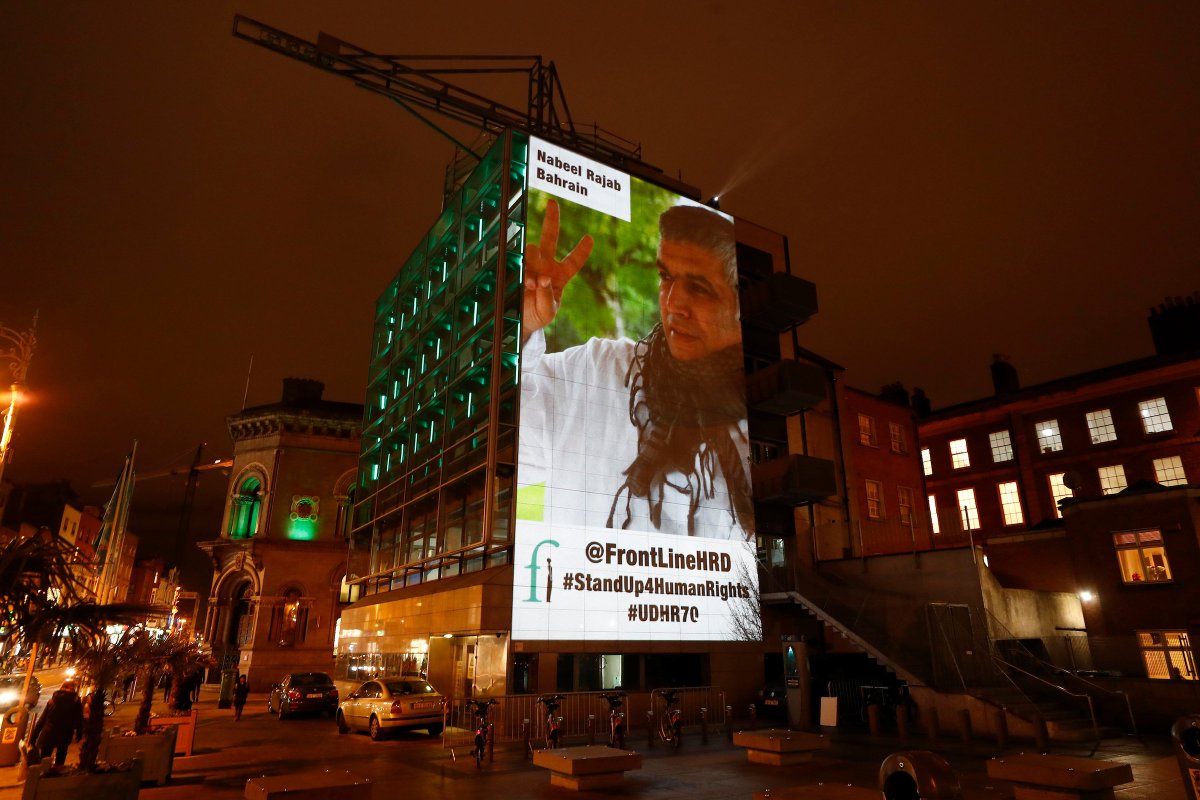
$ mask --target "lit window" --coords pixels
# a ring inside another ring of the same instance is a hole
[[[907,443],[904,428],[899,423],[891,422],[889,425],[891,448],[891,452],[903,454],[908,452],[907,447]]]
[[[935,495],[928,495],[928,503],[930,515],[932,532],[935,534],[940,534],[940,528]]]
[[[993,462],[998,463],[1008,461],[1013,459],[1013,452],[1010,432],[1006,430],[990,433],[989,440]]]
[[[1164,486],[1177,485],[1185,485],[1187,481],[1181,458],[1177,455],[1153,460],[1156,482]]]
[[[922,448],[921,453],[923,470],[923,474],[927,476],[932,475],[933,471],[932,467],[931,452],[929,448]]]
[[[868,480],[865,482],[866,486],[867,508],[868,516],[872,519],[881,519],[883,515],[882,486],[879,482]]]
[[[1124,490],[1127,486],[1123,465],[1114,465],[1112,466],[1100,467],[1098,471],[1102,493],[1106,495],[1117,493]]]
[[[1116,434],[1110,409],[1102,409],[1097,411],[1086,413],[1086,419],[1092,444],[1098,444],[1116,440]]]
[[[950,440],[949,446],[951,457],[952,469],[964,468],[970,466],[970,462],[966,439]]]
[[[910,527],[914,524],[913,509],[913,494],[911,488],[900,486],[898,489],[898,500],[899,514],[901,523]]]
[[[964,530],[974,530],[979,529],[980,523],[976,507],[974,490],[972,488],[962,489],[957,491],[957,499],[960,516],[960,521]]]
[[[232,499],[228,521],[228,537],[234,539],[249,538],[255,536],[258,530],[263,494],[262,482],[256,477],[246,477]]]
[[[1164,398],[1160,397],[1151,400],[1140,402],[1138,406],[1145,434],[1173,431],[1173,424]]]
[[[1037,436],[1039,451],[1044,453],[1049,452],[1061,451],[1063,447],[1057,420],[1048,420],[1036,423],[1035,428]]]
[[[1056,518],[1062,518],[1062,513],[1059,505],[1062,500],[1073,496],[1072,490],[1063,483],[1064,473],[1054,473],[1047,476],[1054,510],[1054,514]]]
[[[998,491],[1005,525],[1017,525],[1022,524],[1024,520],[1017,483],[1013,482],[998,483]]]
[[[339,597],[338,602],[341,604],[347,604],[355,602],[360,599],[362,587],[362,583],[349,583],[348,576],[343,576],[339,589]]]
[[[1165,630],[1161,631],[1138,631],[1137,635],[1148,678],[1162,680],[1197,680],[1197,672],[1187,632],[1180,630],[1176,631]]]
[[[874,447],[877,446],[875,419],[867,415],[862,414],[858,414],[859,439],[861,444]]]
[[[1126,584],[1171,581],[1172,576],[1166,554],[1161,531],[1155,530],[1130,531],[1113,534],[1113,541],[1122,578]]]

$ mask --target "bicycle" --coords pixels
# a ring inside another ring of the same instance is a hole
[[[626,694],[622,691],[612,693],[601,693],[600,696],[609,704],[610,735],[608,746],[620,749],[625,749],[625,713],[619,710],[625,700]]]
[[[546,749],[556,749],[559,745],[562,717],[555,715],[560,706],[564,695],[554,694],[556,695],[539,696],[536,702],[545,706],[547,711],[545,737],[545,743]]]
[[[659,718],[659,734],[662,741],[677,749],[681,745],[682,733],[682,712],[678,705],[678,691],[664,690],[660,693],[664,701],[664,707]]]
[[[477,768],[480,768],[485,754],[486,745],[491,732],[488,721],[488,715],[490,707],[498,702],[494,699],[485,700],[469,700],[475,706],[474,715],[476,721],[475,728],[473,753],[475,757]]]

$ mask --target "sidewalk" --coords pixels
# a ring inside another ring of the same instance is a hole
[[[549,785],[548,774],[527,761],[518,745],[497,745],[494,762],[478,769],[467,753],[443,749],[440,739],[418,732],[400,734],[388,741],[373,742],[363,735],[339,735],[327,716],[281,721],[265,711],[265,693],[252,694],[241,722],[234,722],[232,710],[217,709],[217,686],[202,688],[195,756],[176,758],[172,781],[165,787],[144,786],[140,796],[146,800],[230,800],[243,797],[248,777],[345,769],[372,779],[375,800],[389,800],[402,791],[405,797],[509,797],[564,798],[577,795]],[[873,739],[862,732],[831,732],[833,746],[809,763],[790,767],[771,767],[747,763],[744,752],[730,745],[721,731],[713,728],[706,746],[697,731],[687,731],[682,749],[646,748],[645,733],[631,732],[627,744],[643,754],[643,769],[630,773],[621,789],[578,793],[583,797],[630,796],[654,800],[685,797],[689,800],[749,799],[758,791],[830,783],[876,788],[880,763],[890,753],[935,750],[956,769],[967,800],[1007,800],[1012,797],[1011,787],[988,780],[985,761],[998,753],[993,743],[941,739],[933,747],[926,737]],[[1095,757],[1131,763],[1136,783],[1116,791],[1117,800],[1184,800],[1185,795],[1169,739],[1159,737],[1142,742],[1132,739],[1108,740]],[[15,767],[0,768],[0,800],[15,800],[21,796]],[[123,703],[105,725],[130,725],[137,706]],[[1087,757],[1091,745],[1081,748],[1054,748],[1053,753]],[[153,711],[167,711],[158,694]],[[77,761],[77,745],[73,745],[67,763]],[[1019,744],[1005,752],[1016,753],[1029,747]]]

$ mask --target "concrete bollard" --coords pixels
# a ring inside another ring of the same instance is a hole
[[[1009,735],[1006,710],[1002,707],[995,710],[995,721],[997,745],[999,749],[1006,749],[1009,744]]]
[[[652,750],[654,746],[654,728],[653,709],[646,711],[647,737],[647,747]]]
[[[725,715],[728,741],[732,743],[734,734],[732,708],[730,705],[725,705]]]
[[[699,710],[700,714],[701,730],[701,743],[707,746],[708,742],[707,708],[702,706]]]
[[[589,747],[595,744],[595,714],[589,714],[587,720],[587,740]]]
[[[925,713],[927,733],[931,742],[936,742],[940,736],[940,724],[937,708],[928,708]]]
[[[489,722],[487,730],[487,746],[488,760],[489,764],[494,763],[494,745],[495,741],[494,732],[494,724]]]
[[[903,740],[908,738],[910,733],[909,724],[909,716],[907,706],[901,705],[896,707],[896,720],[898,737]]]
[[[751,703],[748,707],[749,717],[749,728],[753,729],[757,727],[756,720],[756,708],[755,704]]]
[[[958,713],[959,721],[959,730],[961,741],[968,744],[972,739],[972,724],[969,709],[960,709]]]
[[[1049,740],[1048,731],[1045,719],[1039,714],[1034,716],[1032,720],[1035,749],[1040,753],[1046,753],[1049,749]]]
[[[872,738],[879,738],[881,734],[880,715],[880,707],[877,703],[872,703],[867,706],[867,717],[869,733]]]
[[[531,721],[528,719],[523,719],[521,726],[521,738],[523,743],[524,759],[528,760],[531,756],[530,738],[531,736]]]

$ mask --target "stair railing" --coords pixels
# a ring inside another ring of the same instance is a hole
[[[1001,658],[993,653],[992,657],[995,662],[1009,668],[1017,671],[1036,681],[1071,697],[1078,699],[1082,699],[1086,702],[1096,744],[1092,752],[1094,754],[1101,740],[1099,724],[1095,712],[1093,699],[1089,694],[1072,692],[1060,685],[1056,684]]]

